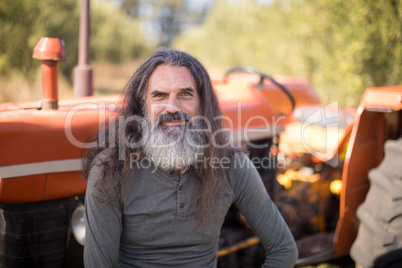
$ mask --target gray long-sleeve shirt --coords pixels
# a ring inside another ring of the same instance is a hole
[[[229,207],[234,203],[240,210],[261,241],[266,251],[266,259],[263,267],[288,268],[294,266],[297,258],[297,249],[293,238],[286,224],[267,193],[260,178],[258,173],[248,158],[243,154],[236,154],[229,170],[230,180],[221,195],[221,205],[213,212],[212,225],[208,229],[197,227],[196,212],[196,206],[200,184],[199,180],[195,179],[195,169],[191,168],[180,176],[176,171],[168,171],[157,169],[151,163],[148,168],[144,163],[139,161],[134,173],[130,173],[127,184],[127,195],[119,199],[107,204],[100,202],[97,197],[102,197],[102,192],[93,186],[99,178],[99,168],[93,168],[89,177],[85,202],[87,222],[84,255],[84,262],[87,267],[216,267],[217,261],[216,253],[220,230]]]

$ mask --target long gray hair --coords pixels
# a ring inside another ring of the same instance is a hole
[[[145,97],[150,77],[159,65],[164,65],[188,68],[195,81],[200,101],[200,116],[209,122],[211,131],[205,133],[205,139],[208,146],[204,152],[204,159],[221,159],[228,156],[229,150],[227,137],[222,130],[221,111],[210,78],[206,70],[199,61],[187,53],[170,49],[162,48],[147,58],[129,80],[121,96],[119,104],[119,118],[127,119],[131,116],[144,116]],[[114,128],[112,133],[118,133],[131,143],[141,142],[142,132],[141,124],[136,120],[131,120],[123,128],[117,124],[113,126],[106,125],[105,137],[96,136],[93,140],[97,141],[101,139],[106,142],[106,146],[93,148],[88,151],[84,163],[84,175],[87,179],[93,165],[100,165],[104,174],[98,181],[97,185],[102,187],[105,192],[105,202],[109,202],[115,198],[120,197],[130,170],[130,158],[132,154],[143,156],[143,150],[140,146],[135,148],[116,146],[110,146],[110,140],[115,144],[119,143],[119,135],[115,135],[114,140],[109,138],[110,128]],[[213,167],[209,164],[197,165],[196,176],[201,182],[201,189],[197,203],[197,217],[202,226],[209,223],[212,216],[212,211],[216,203],[214,196],[221,191],[227,180],[228,174],[226,169]],[[100,162],[96,160],[100,154],[105,155]]]

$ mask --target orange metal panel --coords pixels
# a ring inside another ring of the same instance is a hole
[[[46,175],[35,175],[31,176],[21,177],[16,178],[4,179],[0,179],[0,203],[23,203],[41,201],[43,198],[45,189],[46,181]]]
[[[50,200],[62,198],[81,194],[85,193],[86,187],[86,181],[82,175],[82,172],[68,172],[64,173],[56,173],[48,174],[47,178],[46,189],[42,200]]]
[[[368,179],[368,173],[370,169],[376,166],[381,162],[383,155],[383,145],[385,138],[385,123],[384,114],[372,112],[363,111],[357,123],[357,128],[352,136],[346,158],[343,174],[343,186],[341,194],[340,213],[339,221],[337,227],[335,239],[335,252],[336,256],[342,256],[348,254],[350,248],[356,236],[359,222],[356,216],[356,211],[358,207],[364,200],[370,185]]]
[[[389,108],[397,111],[402,109],[402,85],[400,86],[379,87],[375,88],[368,88],[365,93],[362,100],[364,102],[363,105],[366,109],[385,108]]]
[[[40,41],[37,44],[34,49],[33,54],[33,58],[41,60],[63,61],[65,60],[65,56],[64,41],[57,38],[41,37]]]
[[[34,103],[0,104],[0,142],[1,146],[0,167],[13,166],[18,169],[18,165],[27,164],[42,164],[47,161],[80,159],[83,155],[83,149],[77,142],[83,143],[88,142],[88,138],[98,130],[99,123],[116,114],[107,110],[115,108],[119,96],[81,98],[60,101],[59,110],[41,110],[27,108]],[[60,198],[85,193],[85,184],[79,172],[66,172],[16,177],[4,178],[0,180],[0,203],[9,203],[32,202]],[[65,130],[71,130],[70,138]]]
[[[285,84],[287,89],[290,91],[294,98],[297,105],[309,105],[320,104],[320,100],[319,97],[312,87],[310,83],[306,80],[293,80],[282,78],[284,79],[278,79],[278,82]],[[291,107],[291,103],[284,92],[274,85],[270,83],[265,82],[262,92],[264,96],[270,103],[273,109],[277,111],[281,114],[288,114]]]
[[[279,116],[275,110],[271,106],[262,93],[252,86],[248,81],[239,80],[235,80],[227,83],[214,82],[214,87],[217,93],[224,118],[223,121],[224,125],[232,131],[236,138],[245,139],[245,134],[248,139],[259,139],[271,137],[277,135],[278,128],[283,130],[284,120],[278,120]],[[256,129],[261,130],[266,130],[262,132],[255,131]]]
[[[66,111],[60,110],[48,111],[50,110],[28,110],[0,112],[0,137],[2,152],[0,155],[0,166],[4,166],[47,161],[66,159],[80,158],[82,154],[82,149],[73,144],[74,141],[78,142],[85,143],[92,134],[96,132],[99,127],[100,115],[103,111],[82,109],[75,112],[69,120]],[[72,138],[67,136],[66,129],[71,129]],[[105,112],[106,120],[111,113]]]
[[[383,157],[383,147],[385,139],[386,124],[384,112],[398,111],[402,109],[402,86],[390,86],[392,87],[371,88],[367,89],[362,98],[356,115],[343,170],[343,186],[341,194],[340,207],[340,213],[334,240],[334,245],[335,257],[343,256],[348,254],[351,246],[356,237],[359,222],[356,216],[356,211],[358,207],[364,200],[370,185],[368,179],[368,174],[369,170],[379,165]]]
[[[218,96],[223,115],[228,118],[224,123],[235,133],[244,133],[244,128],[253,129],[264,129],[268,130],[269,134],[261,137],[256,133],[250,133],[247,137],[259,139],[270,137],[277,135],[282,131],[286,122],[286,116],[280,116],[290,113],[291,103],[288,97],[275,85],[268,81],[264,81],[261,92],[257,87],[259,77],[251,75],[231,75],[230,81],[214,81],[214,87]],[[294,96],[297,104],[320,104],[320,99],[306,79],[298,79],[283,77],[279,77],[278,81],[285,85]]]
[[[2,179],[0,181],[0,203],[23,203],[34,202],[57,199],[81,194],[85,193],[86,187],[86,182],[82,175],[82,171],[77,172],[73,172],[57,173],[36,175],[21,177]]]

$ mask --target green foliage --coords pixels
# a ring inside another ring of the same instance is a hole
[[[214,65],[223,68],[228,68],[235,64],[252,65],[260,69],[264,61],[264,54],[268,54],[264,48],[268,39],[268,32],[272,29],[264,26],[261,22],[263,14],[260,7],[252,2],[241,1],[237,2],[219,1],[209,13],[205,22],[202,26],[196,28],[190,29],[177,39],[173,46],[194,54],[208,65]]]
[[[23,73],[27,80],[32,80],[34,75],[34,70],[40,65],[37,61],[32,59],[33,49],[42,36],[62,38],[66,43],[66,49],[67,61],[60,66],[62,73],[69,73],[73,67],[77,56],[76,48],[78,40],[78,13],[76,0],[54,1],[47,0],[38,1],[22,0],[18,1],[10,0],[5,0],[0,3],[0,75],[5,76],[14,70],[18,70]]]
[[[93,60],[117,63],[130,59],[136,59],[148,54],[152,47],[147,45],[147,41],[144,36],[140,31],[140,23],[139,21],[123,12],[120,8],[112,6],[106,3],[98,3],[91,8],[92,19],[91,46],[91,57]]]
[[[306,1],[299,1],[299,9],[307,6],[310,11],[299,18],[310,25],[310,32],[306,35],[296,35],[301,38],[308,39],[312,48],[307,55],[308,60],[313,63],[314,67],[310,74],[314,81],[325,89],[324,93],[333,98],[339,98],[343,104],[357,104],[365,88],[373,86],[380,86],[400,84],[402,82],[401,75],[402,58],[401,54],[402,46],[402,2],[391,0],[378,1],[372,0],[331,1],[321,0],[314,3]]]
[[[202,26],[191,30],[182,35],[175,43],[175,47],[190,52],[202,60],[206,65],[226,69],[234,65],[251,65],[269,74],[278,74],[309,77],[325,103],[338,99],[342,105],[357,105],[363,91],[368,87],[401,84],[402,48],[402,2],[398,0],[352,0],[348,1],[334,0],[278,0],[270,5],[264,5],[254,1],[233,1],[221,0],[215,5]]]
[[[36,70],[40,65],[39,61],[32,59],[33,49],[41,37],[56,37],[65,41],[66,61],[60,64],[60,69],[63,75],[69,79],[72,78],[72,69],[77,65],[78,57],[78,42],[79,20],[81,1],[75,0],[65,0],[61,1],[45,0],[36,1],[28,0],[1,0],[0,8],[0,76],[6,77],[13,71],[20,71],[28,81],[32,81]],[[149,52],[146,40],[139,31],[139,23],[133,18],[128,16],[122,10],[91,0],[92,31],[91,44],[91,59],[96,60],[114,62],[120,62],[126,59],[134,59],[140,57]]]

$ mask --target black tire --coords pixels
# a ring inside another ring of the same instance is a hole
[[[357,216],[360,220],[360,224],[357,237],[351,249],[350,254],[356,263],[358,267],[394,267],[402,262],[402,228],[402,138],[395,140],[387,140],[384,147],[385,156],[381,164],[369,172],[369,178],[371,186],[364,202],[357,210]]]

